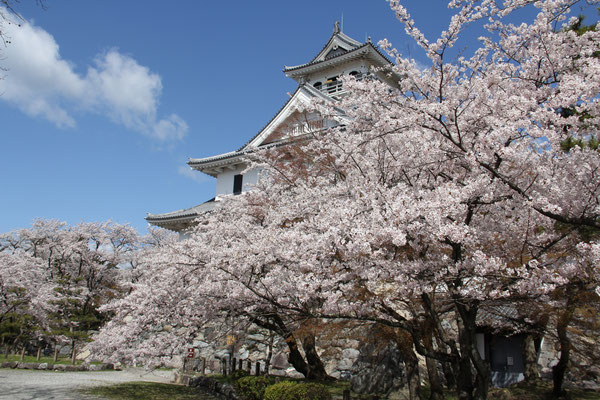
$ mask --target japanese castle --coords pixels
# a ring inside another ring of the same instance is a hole
[[[311,60],[304,64],[284,68],[283,73],[298,82],[298,87],[286,102],[270,121],[241,148],[227,153],[204,158],[189,158],[188,165],[193,169],[216,178],[216,192],[215,197],[191,208],[159,214],[148,214],[146,219],[150,224],[184,234],[187,229],[194,225],[195,219],[216,207],[220,196],[242,193],[258,181],[258,170],[249,170],[242,174],[247,169],[249,156],[258,150],[282,144],[294,137],[310,132],[314,132],[332,126],[333,121],[325,121],[316,113],[307,114],[300,111],[313,100],[321,100],[334,102],[344,95],[344,89],[339,77],[346,74],[361,79],[370,74],[393,85],[388,76],[378,71],[387,66],[391,65],[391,61],[369,40],[365,44],[357,41],[344,34],[336,22],[331,36],[320,52]]]

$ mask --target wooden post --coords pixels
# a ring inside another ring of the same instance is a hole
[[[22,347],[20,356],[20,360],[23,361],[24,359],[25,347]]]
[[[260,375],[260,362],[257,361],[255,367],[255,375],[258,376]]]
[[[181,379],[181,384],[185,386],[189,386],[190,378],[190,376],[188,375],[183,375]]]
[[[36,360],[37,361],[39,361],[40,360],[41,352],[42,349],[41,346],[39,346],[37,351]]]
[[[72,354],[71,361],[73,365],[75,364],[76,360],[76,348],[75,343],[73,343],[72,350]]]
[[[248,375],[251,375],[251,364],[252,364],[250,359],[248,359],[247,362],[247,369]]]
[[[343,400],[351,400],[350,390],[349,389],[345,389],[343,392]]]
[[[201,365],[201,374],[204,375],[205,375],[206,362],[206,358],[202,358]]]
[[[243,360],[241,359],[239,359],[238,365],[238,369],[241,370],[243,370]]]
[[[54,349],[53,362],[56,363],[58,359],[58,347],[55,345]]]

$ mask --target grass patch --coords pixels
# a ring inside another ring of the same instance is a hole
[[[361,400],[364,399],[371,399],[373,395],[369,394],[358,394],[352,391],[350,385],[350,381],[339,380],[337,381],[333,381],[319,382],[327,387],[331,395],[333,400],[343,399],[343,394],[344,390],[350,390],[352,400],[353,399]],[[383,396],[380,397],[383,398]]]
[[[214,398],[207,394],[205,395],[197,389],[178,385],[148,382],[133,382],[107,386],[103,386],[88,388],[81,390],[82,393],[101,397],[111,400],[137,400],[141,399],[148,400],[213,400]]]
[[[541,381],[533,384],[522,382],[503,389],[497,388],[491,388],[488,397],[491,400],[555,400],[552,394],[552,383],[548,381]],[[595,391],[572,388],[566,391],[567,395],[566,399],[577,400],[600,400],[600,392]]]
[[[6,358],[0,355],[0,363],[5,362],[16,362],[37,363],[60,364],[67,365],[71,365],[71,358],[58,358],[55,363],[52,356],[43,356],[38,360],[36,360],[36,356],[25,356],[22,362],[20,356],[21,355],[10,355]],[[75,365],[80,365],[84,361],[80,360],[76,360]]]
[[[557,400],[552,394],[552,382],[548,381],[540,381],[534,384],[522,382],[510,386],[506,388],[498,388],[490,387],[488,395],[488,400]],[[560,399],[575,400],[600,400],[600,392],[588,390],[572,388],[567,390],[567,396]],[[457,400],[457,396],[454,391],[444,390],[444,400]],[[429,397],[430,391],[427,385],[422,388],[422,396],[425,400]]]
[[[139,399],[156,400],[210,400],[215,399],[208,394],[204,394],[197,389],[177,385],[142,382],[120,384],[86,389],[81,392],[113,400],[135,400]],[[489,400],[556,400],[552,395],[552,382],[542,381],[535,384],[520,383],[507,388],[490,388]],[[600,400],[600,392],[573,388],[567,390],[567,400]],[[345,389],[350,390],[350,383],[346,381],[333,381],[319,382],[327,387],[334,400],[341,400]],[[352,400],[364,400],[373,398],[369,394],[361,395],[351,391]],[[231,377],[225,377],[221,375],[215,375],[210,377],[222,383],[232,383]],[[444,396],[445,400],[457,400],[455,392],[444,390]],[[426,400],[429,396],[429,388],[425,385],[422,389],[422,397]],[[281,382],[288,380],[301,382],[305,379],[298,379],[280,378]]]

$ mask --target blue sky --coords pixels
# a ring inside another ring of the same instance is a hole
[[[144,232],[146,212],[160,213],[196,205],[214,196],[215,179],[188,170],[186,162],[189,157],[204,157],[237,149],[257,133],[271,118],[297,85],[280,71],[286,65],[297,65],[310,60],[330,38],[334,22],[343,16],[343,32],[362,42],[370,35],[374,42],[387,37],[401,51],[426,64],[426,60],[407,37],[384,0],[228,1],[179,0],[175,2],[155,1],[47,1],[44,10],[33,0],[22,0],[16,7],[27,22],[20,28],[9,28],[10,44],[1,49],[0,65],[7,68],[0,83],[0,169],[3,175],[0,193],[0,233],[29,226],[34,218],[53,218],[70,222],[111,220],[129,224]],[[419,1],[407,0],[409,11],[430,40],[447,26],[450,14],[442,0]],[[477,32],[469,35],[467,45]]]

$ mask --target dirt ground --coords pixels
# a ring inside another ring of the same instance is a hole
[[[82,395],[77,389],[87,387],[135,381],[147,381],[169,383],[172,379],[172,372],[163,370],[149,371],[137,368],[132,368],[121,371],[62,372],[15,369],[0,369],[0,399],[15,400],[97,400],[95,397]]]

